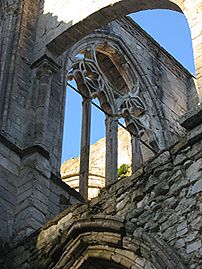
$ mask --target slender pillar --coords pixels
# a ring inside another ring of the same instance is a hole
[[[84,98],[82,104],[82,127],[81,142],[80,161],[80,170],[79,187],[79,191],[82,196],[86,201],[88,198],[88,185],[89,165],[90,145],[90,138],[91,118],[91,100],[88,98]]]
[[[53,72],[57,71],[60,67],[55,64],[53,64],[53,62],[46,58],[45,58],[35,64],[37,65],[33,67],[37,68],[36,69],[36,75],[38,82],[38,93],[36,103],[36,117],[35,138],[35,143],[40,145],[46,148],[48,147],[46,139],[47,135],[48,115],[50,99],[51,81],[52,83]]]
[[[132,173],[134,173],[140,168],[141,164],[141,156],[140,139],[137,137],[132,135],[131,138],[132,154]]]
[[[106,116],[106,121],[105,119],[106,127],[106,172],[105,170],[106,178],[106,186],[108,186],[117,180],[118,176],[118,169],[117,165],[118,161],[118,124],[117,117],[113,116]]]

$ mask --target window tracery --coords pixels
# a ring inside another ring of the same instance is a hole
[[[92,99],[98,97],[102,106],[106,113],[120,118],[123,117],[126,123],[126,127],[137,137],[141,137],[148,128],[149,130],[149,116],[146,109],[146,105],[140,93],[141,91],[139,79],[135,79],[136,83],[130,81],[126,82],[130,84],[130,89],[128,89],[127,93],[120,93],[110,82],[102,71],[99,65],[96,55],[96,50],[91,47],[86,50],[83,58],[75,58],[72,67],[69,72],[68,77],[73,78],[81,85],[81,84],[85,86],[85,91],[81,86],[79,89],[84,96]],[[106,102],[110,108],[106,112]],[[104,95],[104,98],[99,98]]]

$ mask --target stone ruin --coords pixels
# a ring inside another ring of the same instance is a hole
[[[201,104],[202,94],[202,1],[180,0],[121,0],[86,1],[64,0],[59,1],[53,0],[0,0],[0,203],[0,268],[11,269],[57,269],[68,268],[89,269],[105,267],[111,269],[174,269],[179,268],[200,269],[202,265],[202,244],[201,240],[202,216],[202,112]],[[192,35],[196,72],[196,79],[157,43],[126,15],[137,11],[158,8],[175,10],[184,13],[188,21]],[[66,88],[69,80],[74,80],[77,86],[77,90],[82,96],[82,133],[80,161],[76,172],[79,182],[79,193],[62,181],[60,173]],[[103,188],[98,196],[90,201],[86,200],[91,175],[90,160],[90,129],[92,100],[98,98],[105,117],[106,131],[104,155],[97,158],[105,164],[102,172]],[[131,158],[131,175],[119,178],[117,174],[119,151],[118,120],[124,118]]]

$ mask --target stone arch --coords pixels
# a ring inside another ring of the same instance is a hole
[[[156,238],[152,235],[146,234],[132,228],[132,223],[124,223],[123,220],[116,217],[97,216],[95,217],[76,221],[65,231],[61,231],[62,235],[56,251],[60,250],[60,254],[57,253],[57,259],[46,268],[67,268],[86,268],[83,264],[88,263],[89,259],[97,259],[109,262],[113,262],[116,268],[125,268],[144,269],[148,268],[165,269],[183,269],[185,268],[182,262],[172,249],[164,242],[158,238]],[[56,253],[52,252],[50,258],[56,257]],[[147,267],[149,265],[152,267]]]
[[[166,0],[158,1],[154,0],[150,1],[144,0],[124,0],[120,1],[116,0],[96,1],[90,1],[80,2],[81,12],[72,12],[78,8],[78,4],[75,8],[75,1],[67,1],[65,0],[61,1],[61,8],[58,4],[57,0],[52,0],[50,5],[50,0],[46,0],[44,13],[51,13],[57,17],[58,22],[64,21],[59,28],[53,30],[46,41],[47,48],[55,55],[60,55],[85,36],[94,30],[121,16],[127,15],[127,14],[150,9],[166,9],[178,11],[184,13],[188,21],[192,36],[197,78],[197,83],[199,88],[198,93],[200,101],[202,100],[202,75],[201,67],[202,57],[200,52],[201,50],[201,32],[202,28],[201,23],[201,14],[200,10],[201,6],[201,0],[194,3],[190,0],[185,1],[177,0]],[[78,15],[78,13],[83,15]]]
[[[111,21],[116,19],[121,16],[140,11],[144,10],[153,9],[166,9],[178,11],[183,13],[184,5],[184,1],[176,0],[166,0],[158,1],[154,0],[150,1],[142,0],[144,1],[134,0],[121,0],[123,1],[114,0],[102,1],[102,3],[97,3],[100,1],[89,1],[88,3],[82,4],[82,0],[79,4],[82,6],[80,8],[85,10],[85,12],[82,12],[80,16],[74,15],[72,11],[76,8],[78,8],[78,2],[76,6],[74,1],[67,1],[65,0],[61,1],[61,8],[58,4],[56,0],[46,0],[45,3],[44,13],[51,13],[56,16],[58,21],[62,21],[66,23],[66,30],[64,30],[64,24],[61,30],[61,32],[53,33],[52,38],[48,45],[48,48],[55,53],[59,55],[65,51],[87,34]],[[65,40],[70,34],[71,36],[70,42],[66,42]],[[65,9],[66,6],[65,14],[61,12],[60,8]],[[82,35],[81,32],[78,36],[78,31],[82,31]],[[72,30],[68,33],[69,28]],[[68,15],[67,10],[70,10]]]

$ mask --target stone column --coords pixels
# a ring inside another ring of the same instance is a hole
[[[118,158],[118,120],[116,116],[106,116],[106,121],[105,119],[106,127],[106,172],[105,170],[106,177],[105,175],[106,181],[106,186],[108,186],[117,180],[118,176],[118,166],[117,168]]]
[[[133,135],[131,135],[131,140],[132,156],[132,174],[136,172],[138,168],[139,169],[141,165],[141,155],[140,140],[139,138]]]
[[[89,165],[90,145],[90,138],[91,118],[91,99],[87,98],[84,98],[82,104],[82,127],[81,142],[80,161],[80,170],[79,187],[79,191],[82,196],[86,201],[88,198],[88,185]]]
[[[48,149],[48,147],[46,139],[47,135],[48,115],[50,99],[51,81],[52,83],[53,72],[56,72],[60,67],[54,62],[50,59],[46,57],[41,60],[38,61],[34,66],[36,69],[36,75],[38,82],[38,92],[36,104],[36,115],[35,136],[35,143],[45,148],[46,149]]]
[[[19,171],[19,178],[17,181],[17,198],[15,218],[15,240],[20,240],[41,227],[49,218],[49,196],[51,180],[52,164],[47,153],[51,153],[46,144],[48,116],[50,93],[53,72],[58,70],[60,67],[52,60],[46,56],[45,56],[33,64],[32,68],[36,70],[36,75],[38,82],[36,89],[37,93],[36,102],[35,120],[36,128],[35,130],[36,134],[35,140],[33,142],[33,146],[27,149],[23,152],[23,156]],[[26,218],[22,216],[27,216]]]

